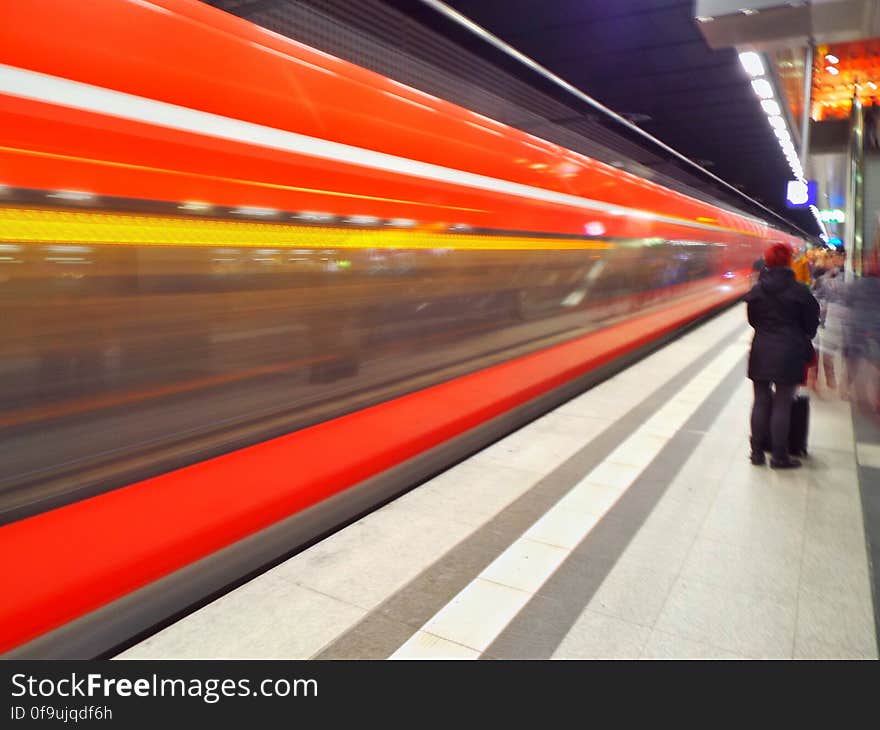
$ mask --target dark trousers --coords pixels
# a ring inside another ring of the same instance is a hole
[[[788,459],[788,444],[791,410],[797,385],[793,383],[775,383],[775,391],[771,389],[771,381],[753,381],[754,393],[754,402],[751,417],[751,447],[753,452],[761,452],[768,440],[772,446],[772,457],[775,461]]]

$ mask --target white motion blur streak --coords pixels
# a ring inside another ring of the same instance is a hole
[[[383,153],[232,118],[7,65],[0,64],[0,93],[82,110],[228,140],[450,184],[583,209],[622,213],[707,230],[725,230],[720,227],[610,204],[590,199]]]

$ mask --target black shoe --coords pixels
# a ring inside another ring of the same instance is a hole
[[[796,459],[787,458],[783,460],[776,460],[771,458],[770,467],[774,469],[790,469],[799,468],[802,466],[801,462]]]
[[[750,455],[750,461],[752,465],[760,466],[765,464],[766,460],[765,455],[763,451],[753,451]]]

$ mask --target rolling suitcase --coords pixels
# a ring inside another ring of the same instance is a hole
[[[791,455],[800,456],[807,456],[808,452],[807,448],[809,425],[809,418],[810,400],[808,396],[804,395],[797,395],[793,403],[791,412],[789,432],[789,445],[788,450]]]
[[[797,395],[793,401],[790,418],[788,451],[791,456],[808,456],[807,448],[809,425],[809,397],[805,395]],[[769,435],[763,446],[763,450],[768,452],[772,450]]]

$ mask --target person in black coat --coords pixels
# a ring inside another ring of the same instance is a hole
[[[792,468],[800,466],[800,462],[789,457],[787,450],[791,408],[797,386],[804,381],[805,370],[814,353],[811,341],[816,333],[819,321],[819,305],[806,286],[796,281],[791,265],[792,251],[786,244],[776,243],[767,248],[764,255],[765,267],[760,273],[758,282],[746,296],[748,321],[755,331],[748,362],[748,376],[754,383],[754,402],[751,417],[751,462],[757,466],[765,463],[763,447],[769,434],[772,447],[771,468]]]

